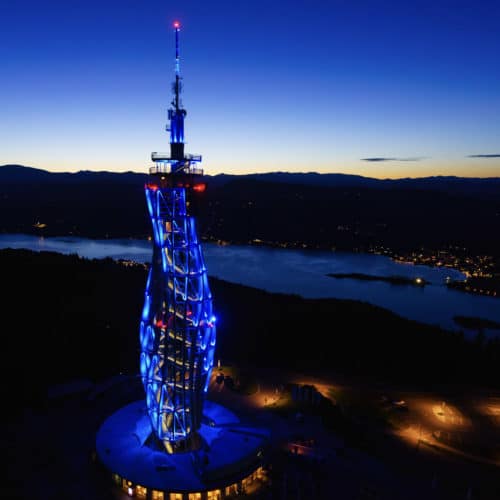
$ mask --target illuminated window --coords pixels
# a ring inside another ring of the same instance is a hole
[[[233,495],[238,493],[238,486],[235,482],[235,484],[229,486],[225,488],[225,495],[228,496]]]
[[[189,500],[201,500],[201,493],[197,493],[199,492],[195,493],[189,493]]]
[[[243,492],[251,485],[252,481],[252,475],[250,475],[242,480],[241,483],[242,488]]]
[[[137,485],[136,488],[136,494],[138,498],[146,498],[147,496],[147,488],[143,486]]]
[[[182,500],[183,495],[180,493],[170,493],[170,500]]]
[[[162,491],[152,490],[152,500],[164,500],[164,494]]]
[[[214,490],[212,491],[208,491],[207,494],[207,500],[221,500],[222,496],[221,495],[221,490]]]

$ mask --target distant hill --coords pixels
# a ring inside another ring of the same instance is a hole
[[[221,174],[213,177],[217,186],[238,178],[247,178],[267,182],[327,187],[350,187],[380,189],[393,189],[397,188],[427,190],[440,191],[458,194],[482,195],[500,197],[500,177],[484,178],[476,178],[449,176],[440,176],[416,178],[386,179],[381,179],[337,173],[323,173],[311,172],[305,173],[272,172],[241,175],[233,175]]]
[[[211,187],[221,187],[232,181],[240,179],[248,179],[266,182],[309,186],[332,187],[368,188],[377,189],[393,189],[397,188],[442,191],[450,193],[470,195],[475,196],[479,194],[496,197],[500,197],[500,177],[482,178],[447,176],[438,176],[417,178],[381,179],[338,173],[323,173],[311,172],[299,173],[281,172],[276,172],[247,174],[243,175],[221,174],[213,176],[208,175]],[[10,182],[29,181],[60,183],[105,182],[138,183],[144,182],[147,177],[147,173],[127,172],[91,171],[79,171],[74,173],[62,172],[53,172],[20,165],[2,165],[0,169],[0,182],[12,183]]]
[[[19,165],[4,165],[0,167],[0,183],[32,182],[62,184],[105,182],[118,182],[123,184],[132,183],[143,183],[147,176],[146,174],[131,172],[125,172],[121,173],[104,171],[79,171],[74,173],[64,172],[50,172],[45,170]]]
[[[412,179],[382,180],[353,175],[273,172],[260,174],[207,176],[209,188],[200,199],[199,226],[203,236],[212,239],[244,243],[255,240],[295,246],[365,250],[374,246],[383,246],[398,250],[410,250],[422,247],[441,248],[448,246],[466,247],[470,250],[500,256],[500,178],[431,177]],[[0,232],[41,232],[33,226],[38,222],[44,224],[43,235],[78,235],[90,237],[145,237],[150,234],[150,224],[146,211],[143,188],[148,175],[134,172],[115,173],[83,171],[75,173],[54,173],[18,165],[0,166]]]

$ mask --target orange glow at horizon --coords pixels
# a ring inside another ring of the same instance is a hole
[[[240,175],[256,173],[282,172],[299,173],[316,172],[321,174],[328,173],[336,173],[350,175],[357,175],[379,179],[412,178],[440,176],[477,177],[481,178],[492,177],[500,177],[500,158],[489,159],[485,160],[465,159],[460,161],[440,160],[428,160],[416,162],[404,162],[390,161],[384,162],[338,161],[327,164],[320,162],[297,161],[292,163],[288,162],[274,162],[255,164],[250,161],[242,161],[237,164],[234,160],[225,158],[217,161],[205,156],[203,163],[204,172],[209,175],[225,174]],[[86,161],[82,159],[77,162],[61,158],[54,161],[37,161],[33,158],[24,158],[17,161],[6,159],[1,164],[19,164],[52,172],[75,172],[83,170],[97,171],[146,173],[151,163],[147,155],[141,155],[136,158],[130,158],[125,161],[112,161],[100,160],[94,157]]]

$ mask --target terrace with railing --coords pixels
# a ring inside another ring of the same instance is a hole
[[[171,162],[175,162],[180,160],[171,157],[171,153],[163,152],[152,152],[151,157],[152,161]],[[201,162],[203,156],[199,155],[189,154],[185,154],[184,157],[185,160],[191,162]]]
[[[158,174],[169,175],[175,173],[192,175],[196,175],[200,176],[203,175],[203,169],[196,164],[198,163],[191,163],[188,159],[184,163],[177,161],[173,162],[161,161],[157,161],[154,165],[149,168],[149,172],[151,175]]]

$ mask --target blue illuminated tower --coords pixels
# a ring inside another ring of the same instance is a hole
[[[181,82],[179,63],[179,22],[174,24],[176,45],[174,96],[168,114],[170,141],[170,153],[152,153],[153,166],[145,186],[145,194],[152,225],[153,251],[140,324],[140,373],[147,399],[127,403],[112,414],[101,424],[96,437],[96,457],[109,472],[114,484],[131,497],[154,499],[181,498],[223,500],[245,492],[248,487],[254,492],[268,482],[265,465],[269,442],[269,431],[254,426],[248,421],[242,422],[234,412],[217,403],[204,399],[212,372],[216,335],[215,319],[206,269],[196,229],[195,210],[206,187],[200,166],[201,156],[184,154],[184,122],[186,113],[180,100]]]
[[[182,90],[179,63],[179,23],[174,22],[176,47],[174,97],[168,112],[170,139],[170,153],[152,153],[153,166],[144,190],[153,230],[153,256],[146,287],[144,305],[140,326],[140,371],[146,395],[146,403],[154,435],[169,453],[196,448],[198,430],[201,424],[204,396],[207,390],[214,357],[216,331],[210,289],[192,210],[206,185],[203,181],[203,172],[199,165],[202,156],[184,154],[184,121],[186,113],[179,98]]]

